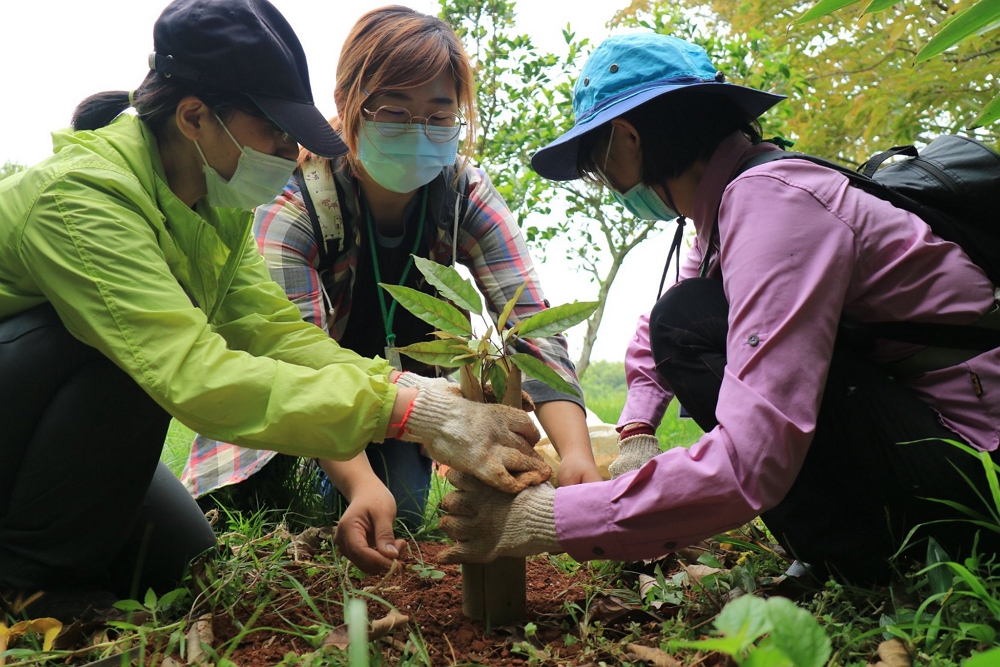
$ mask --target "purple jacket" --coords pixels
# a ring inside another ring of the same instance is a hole
[[[739,133],[725,140],[710,160],[695,196],[693,220],[698,237],[682,268],[682,278],[695,275],[709,241],[717,209],[719,224],[708,275],[721,276],[730,308],[726,367],[716,412],[719,425],[689,448],[675,448],[654,458],[639,470],[612,481],[558,488],[555,501],[556,532],[563,547],[576,559],[608,558],[634,560],[658,555],[741,525],[776,505],[787,493],[800,469],[812,438],[841,313],[862,321],[915,321],[964,324],[974,322],[994,304],[994,286],[957,245],[939,239],[920,218],[850,186],[843,175],[802,160],[777,160],[751,169],[729,182],[739,163],[756,153],[776,149],[767,143],[754,146]],[[995,450],[1000,432],[1000,364],[1000,350],[994,350],[953,367],[924,374],[906,384],[940,415],[942,423],[980,450]],[[620,421],[658,424],[673,394],[652,365],[647,316],[641,318],[625,362],[630,392]],[[876,361],[893,361],[912,354],[914,348],[888,343],[875,351]]]

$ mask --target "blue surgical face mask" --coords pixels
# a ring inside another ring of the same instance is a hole
[[[269,202],[280,194],[292,175],[297,164],[294,160],[290,160],[266,154],[246,146],[241,146],[228,129],[222,120],[216,116],[226,133],[241,151],[237,167],[232,177],[228,181],[209,165],[196,140],[195,144],[202,158],[207,187],[206,202],[209,206],[250,210]]]
[[[459,137],[455,137],[442,143],[433,142],[425,133],[423,126],[412,124],[398,135],[387,137],[380,134],[373,121],[363,121],[359,135],[358,158],[367,173],[380,185],[388,190],[399,193],[411,192],[430,182],[440,174],[444,168],[453,164],[456,160]],[[426,132],[446,136],[454,132],[454,128],[427,126]]]
[[[669,221],[679,217],[678,213],[664,203],[652,187],[645,184],[641,181],[624,193],[620,193],[611,186],[609,180],[602,169],[597,169],[599,177],[611,191],[614,199],[633,215],[639,219]],[[612,126],[604,161],[604,171],[607,164],[614,135],[615,126]]]
[[[614,199],[636,217],[645,220],[654,220],[669,221],[676,218],[680,215],[665,204],[653,188],[641,182],[624,193],[612,191]]]

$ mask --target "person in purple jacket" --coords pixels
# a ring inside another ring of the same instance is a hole
[[[625,359],[629,393],[620,421],[620,455],[611,481],[567,488],[532,487],[515,496],[494,491],[460,473],[451,475],[459,490],[445,498],[443,528],[457,543],[444,560],[482,563],[497,557],[565,551],[578,560],[609,558],[631,561],[661,555],[760,517],[790,555],[851,582],[884,580],[897,549],[932,535],[955,558],[970,554],[977,529],[936,498],[978,509],[989,494],[980,462],[944,440],[966,443],[1000,461],[1000,350],[967,353],[959,362],[927,363],[917,347],[879,339],[872,350],[854,347],[837,331],[842,320],[985,324],[996,318],[995,287],[959,246],[941,239],[918,217],[849,185],[842,174],[801,159],[774,160],[740,172],[741,163],[778,146],[762,141],[757,118],[783,97],[727,83],[700,47],[670,36],[632,33],[608,38],[589,58],[574,89],[575,126],[532,158],[537,173],[554,180],[588,178],[608,188],[631,214],[646,219],[690,218],[698,235],[675,283],[641,320]],[[653,430],[674,396],[706,432],[693,446],[660,453]],[[979,552],[997,549],[998,535],[983,533]]]

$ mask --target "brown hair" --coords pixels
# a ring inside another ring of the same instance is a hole
[[[455,79],[458,107],[468,124],[462,152],[468,158],[475,146],[476,122],[474,77],[471,64],[458,37],[447,23],[440,19],[403,6],[391,5],[370,11],[361,17],[352,29],[343,46],[338,64],[334,97],[339,115],[331,120],[331,125],[340,132],[350,151],[346,159],[353,164],[358,147],[357,139],[362,119],[362,107],[368,97],[390,90],[404,90],[424,85],[447,69]]]

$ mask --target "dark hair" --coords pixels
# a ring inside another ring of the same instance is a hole
[[[174,116],[177,105],[184,97],[195,96],[225,119],[236,110],[260,117],[266,115],[244,94],[209,89],[194,82],[176,77],[168,77],[159,72],[151,70],[139,88],[134,92],[132,105],[139,116],[159,139],[168,127],[168,123]],[[71,123],[75,130],[93,130],[106,126],[130,106],[128,91],[107,91],[90,96],[79,103],[74,112]]]
[[[756,119],[748,118],[746,112],[727,96],[696,89],[689,89],[659,96],[621,115],[637,129],[642,145],[642,181],[648,185],[659,184],[679,176],[699,160],[709,158],[724,139],[736,131],[740,131],[755,143],[761,140],[761,127]],[[598,160],[611,135],[612,122],[607,122],[581,137],[577,159],[577,169],[585,178],[596,179],[597,171],[602,165]]]

